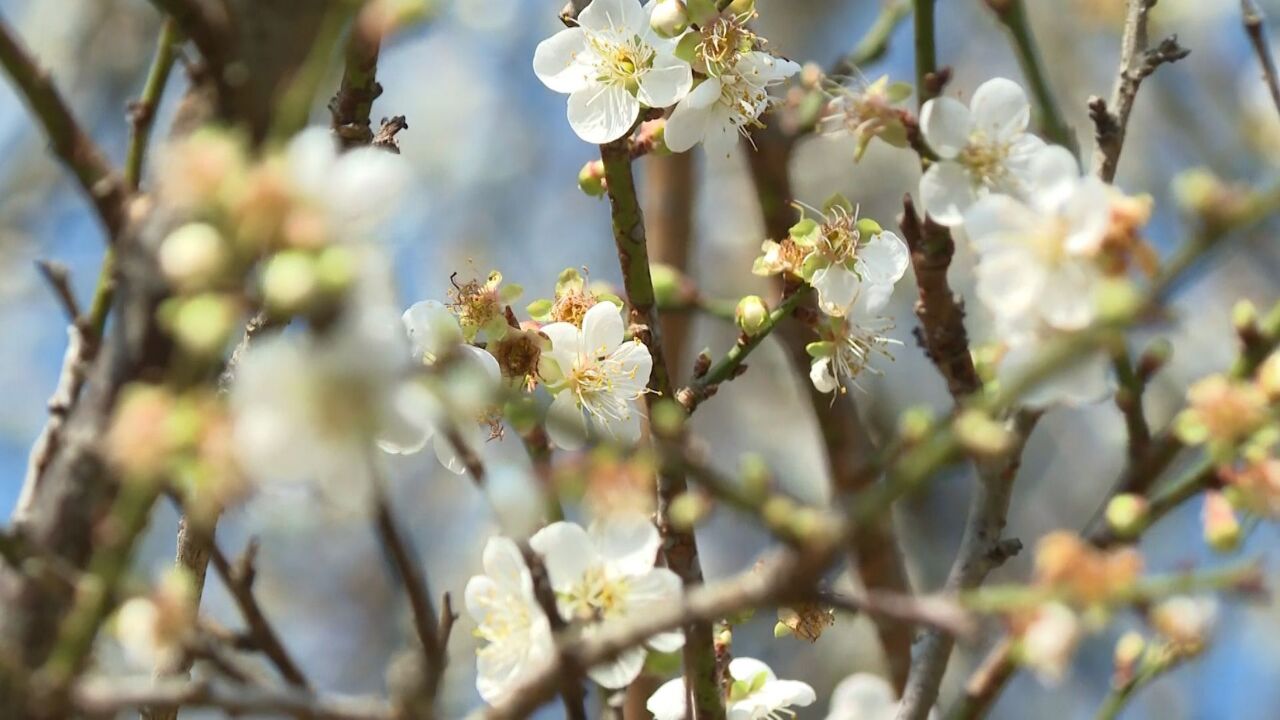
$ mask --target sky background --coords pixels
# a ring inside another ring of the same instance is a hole
[[[443,296],[452,271],[481,276],[494,268],[526,288],[526,300],[549,295],[560,269],[586,266],[594,280],[618,280],[606,205],[577,191],[576,172],[596,151],[573,136],[564,117],[564,98],[542,87],[530,69],[534,45],[558,29],[559,0],[443,0],[438,18],[387,43],[378,72],[384,90],[373,115],[405,114],[411,128],[400,136],[417,183],[388,237],[403,303]],[[62,311],[37,275],[32,261],[48,257],[68,264],[80,297],[89,298],[104,244],[101,230],[7,84],[0,84],[0,509],[6,514],[16,497],[31,442],[41,428],[66,341]],[[219,543],[232,554],[253,534],[264,541],[258,593],[306,671],[322,686],[349,692],[380,692],[387,660],[404,642],[409,628],[403,604],[381,561],[365,518],[294,497],[267,497],[235,513],[219,528]],[[1142,88],[1117,182],[1129,192],[1149,192],[1158,202],[1149,237],[1164,255],[1184,237],[1168,186],[1179,170],[1200,165],[1247,184],[1274,182],[1280,153],[1280,123],[1258,99],[1261,85],[1233,1],[1163,0],[1154,15],[1153,37],[1177,32],[1192,57],[1160,71]],[[94,136],[119,163],[127,137],[124,104],[139,91],[159,22],[144,0],[0,0],[0,14],[15,26],[48,67]],[[1225,603],[1210,651],[1144,691],[1125,718],[1264,720],[1280,715],[1280,606]],[[780,349],[770,343],[752,360],[751,371],[700,409],[694,425],[718,464],[731,469],[742,452],[761,452],[798,497],[820,502],[827,486],[812,415]],[[1148,411],[1160,426],[1176,411],[1187,382],[1227,365],[1234,352],[1227,311],[1239,297],[1267,306],[1276,301],[1280,262],[1273,224],[1218,251],[1178,288],[1175,319],[1156,333],[1174,341],[1174,360],[1148,393]],[[1029,541],[1052,529],[1081,526],[1120,470],[1124,427],[1112,403],[1049,414],[1030,441],[1007,534]],[[468,481],[437,470],[429,454],[396,464],[398,506],[415,535],[436,588],[460,592],[495,524]],[[1052,85],[1085,147],[1089,145],[1087,97],[1109,94],[1118,55],[1120,0],[1027,0]],[[763,234],[741,150],[731,159],[698,157],[697,242],[690,272],[708,295],[727,298],[768,289],[749,269]],[[877,143],[856,167],[848,139],[815,137],[799,146],[792,168],[798,198],[814,204],[838,190],[863,206],[863,214],[891,224],[902,192],[914,191],[919,174],[912,156]],[[801,677],[819,688],[819,703],[801,717],[822,717],[830,687],[849,672],[881,667],[868,625],[845,617],[814,646],[771,639],[772,615],[764,612],[735,635],[735,653],[765,659],[782,677]],[[760,30],[776,53],[826,64],[857,41],[879,9],[875,0],[759,0]],[[896,510],[915,587],[940,587],[959,537],[970,477],[958,469]],[[1091,718],[1107,688],[1114,640],[1128,619],[1084,643],[1069,679],[1050,689],[1023,675],[1005,692],[992,718]],[[1008,42],[980,0],[939,2],[939,60],[956,71],[949,93],[964,97],[993,75],[1021,79]],[[901,282],[893,306],[904,348],[854,399],[874,429],[888,433],[901,409],[925,403],[944,410],[950,402],[935,371],[910,340],[913,281]],[[1194,503],[1151,532],[1141,547],[1155,572],[1233,561],[1204,549]],[[724,510],[699,532],[708,576],[724,576],[749,567],[768,538]],[[454,636],[445,702],[451,716],[475,707],[471,625],[464,619]],[[158,576],[172,556],[174,517],[166,508],[157,514],[137,564],[139,577]],[[894,34],[888,55],[863,73],[910,81],[913,75],[909,21]],[[1261,558],[1274,578],[1280,537],[1274,525],[1261,524],[1236,555]],[[716,321],[699,319],[689,348],[724,352],[733,332]],[[961,650],[943,687],[949,700],[988,646],[985,642]],[[239,621],[221,588],[211,581],[204,609],[230,625]],[[186,80],[176,72],[157,126],[159,138]],[[1027,578],[1029,551],[993,575],[993,581]],[[971,258],[962,250],[952,271],[953,285],[968,293]],[[519,447],[497,447],[490,464],[522,468]],[[976,340],[988,339],[986,319],[975,309],[969,327]],[[120,673],[130,670],[105,646],[103,664]]]

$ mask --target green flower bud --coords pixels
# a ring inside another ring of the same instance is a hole
[[[1105,511],[1105,517],[1110,528],[1121,538],[1127,538],[1134,537],[1144,526],[1148,511],[1148,501],[1141,496],[1133,494],[1120,494],[1110,500]]]
[[[305,313],[312,305],[320,288],[320,281],[316,260],[311,253],[299,250],[289,250],[275,254],[268,262],[263,272],[262,289],[267,308],[272,312],[281,315],[293,315]]]
[[[355,282],[357,262],[348,248],[340,246],[331,246],[324,249],[315,260],[315,272],[317,284],[322,292],[332,296],[343,296]]]
[[[676,529],[685,532],[691,531],[709,515],[711,510],[711,504],[703,494],[699,493],[686,492],[676,497],[671,504],[668,511],[669,520]]]
[[[670,265],[663,263],[652,263],[650,268],[652,284],[656,301],[659,306],[671,306],[679,304],[685,284],[685,279],[681,272]]]
[[[203,357],[213,357],[221,354],[229,341],[239,315],[234,301],[227,297],[211,293],[206,293],[183,300],[174,309],[170,327],[175,340],[186,352]]]
[[[754,337],[768,326],[770,318],[770,309],[763,299],[758,296],[750,295],[741,299],[737,305],[735,312],[735,320],[739,328],[749,337]]]
[[[604,195],[607,189],[604,174],[604,166],[602,161],[596,160],[585,164],[579,173],[578,182],[580,189],[590,197],[600,197]]]
[[[679,403],[669,399],[663,399],[656,403],[651,410],[650,418],[652,430],[661,437],[675,437],[682,431],[687,415],[686,411]]]
[[[1007,428],[1001,423],[980,410],[969,409],[960,413],[953,422],[953,429],[961,445],[967,450],[975,455],[988,457],[1000,455],[1010,447],[1013,438]]]
[[[217,278],[226,270],[230,260],[229,248],[223,237],[214,226],[204,223],[190,223],[177,228],[163,240],[158,251],[159,265],[166,278],[176,287],[186,291],[207,287],[216,282]]]
[[[683,0],[658,0],[651,13],[650,20],[650,25],[654,32],[663,37],[670,38],[677,36],[684,32],[689,26],[689,16]]]

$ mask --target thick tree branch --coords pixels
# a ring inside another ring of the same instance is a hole
[[[112,716],[125,711],[147,707],[200,708],[221,711],[229,716],[250,715],[279,715],[308,720],[394,720],[399,716],[381,699],[316,695],[296,688],[226,687],[208,680],[187,681],[177,680],[133,682],[112,678],[86,680],[77,685],[74,691],[74,705],[81,714],[92,716]]]

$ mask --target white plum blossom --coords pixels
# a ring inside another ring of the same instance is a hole
[[[642,107],[663,108],[673,105],[688,93],[692,85],[692,67],[675,55],[678,39],[663,38],[650,28],[648,11],[636,0],[593,0],[578,16],[578,26],[565,29],[538,45],[533,62],[535,74],[551,90],[568,95],[568,120],[575,133],[586,142],[601,144],[621,138],[636,123]]]
[[[1023,89],[1015,82],[1002,78],[995,78],[984,83],[975,91],[968,107],[953,98],[941,97],[927,101],[921,110],[920,125],[925,140],[939,158],[925,173],[920,182],[920,200],[923,208],[934,221],[946,226],[957,226],[963,222],[965,213],[980,197],[992,192],[1027,198],[1033,193],[1025,186],[1031,159],[1046,146],[1042,140],[1026,131],[1030,121],[1031,109]]]
[[[790,238],[802,250],[803,256],[799,274],[818,292],[818,304],[824,313],[838,317],[847,314],[856,299],[860,299],[868,311],[877,312],[887,303],[895,285],[903,276],[910,262],[907,246],[898,236],[869,219],[859,219],[856,212],[845,198],[837,197],[828,202],[821,222],[806,217],[790,229]]]
[[[386,452],[405,455],[419,453],[430,441],[440,464],[455,474],[465,474],[466,466],[449,434],[456,431],[455,439],[466,444],[472,453],[477,453],[484,442],[500,435],[500,422],[492,398],[501,380],[501,372],[496,359],[487,351],[464,342],[462,329],[455,315],[438,301],[422,301],[404,311],[402,322],[410,343],[413,361],[428,367],[453,354],[442,376],[425,379],[431,391],[423,400],[427,403],[421,411],[429,414],[431,422],[411,429],[417,432],[381,437],[379,445]]]
[[[810,706],[816,699],[816,693],[810,685],[801,681],[778,679],[770,668],[758,659],[739,657],[730,661],[728,668],[731,681],[726,707],[728,720],[771,720],[796,716],[793,708]],[[683,678],[676,678],[662,685],[647,701],[646,708],[656,720],[684,720],[686,716],[686,686]]]
[[[826,720],[895,720],[901,704],[891,684],[881,677],[867,673],[856,673],[839,682],[833,691]],[[931,711],[929,716],[931,720],[937,717],[936,711]]]
[[[545,385],[555,394],[547,424],[547,431],[553,443],[567,451],[582,447],[588,435],[587,417],[595,428],[619,442],[634,443],[640,438],[641,414],[635,403],[645,393],[652,367],[652,358],[648,348],[637,339],[625,340],[621,308],[609,301],[601,301],[590,308],[583,317],[581,329],[568,322],[550,323],[540,330],[550,339],[551,347],[543,352],[540,374]]]
[[[1064,678],[1082,634],[1080,622],[1075,613],[1068,606],[1055,602],[1043,605],[1039,610],[1036,617],[1023,633],[1020,644],[1020,655],[1022,662],[1031,668],[1044,685],[1057,685]]]
[[[1054,333],[1085,329],[1097,318],[1096,297],[1105,279],[1097,258],[1111,223],[1111,205],[1106,185],[1094,177],[1082,177],[1074,157],[1063,148],[1049,147],[1040,152],[1028,166],[1027,181],[1031,190],[1025,201],[994,193],[977,201],[965,215],[965,230],[978,257],[975,269],[977,297],[995,317],[997,334],[1009,347],[1000,369],[1001,376],[1013,375],[1030,361],[1035,346]],[[1058,402],[1075,405],[1095,401],[1105,395],[1110,387],[1106,356],[1094,353],[1034,388],[1025,400],[1032,406],[1044,406]]]
[[[797,63],[759,51],[748,51],[738,55],[733,65],[719,70],[700,83],[677,105],[666,123],[664,137],[667,148],[682,153],[702,141],[708,154],[727,156],[736,144],[739,135],[747,133],[758,121],[759,117],[775,103],[767,90],[799,72],[801,68]]]
[[[477,652],[477,690],[486,702],[493,703],[498,701],[532,671],[549,661],[553,654],[553,640],[549,621],[536,601],[531,575],[515,542],[506,537],[493,537],[486,544],[483,554],[484,575],[472,576],[465,588],[465,603],[468,613],[477,624],[476,635],[485,643]]]
[[[893,359],[888,350],[888,345],[901,345],[900,341],[888,337],[886,333],[894,327],[892,320],[870,312],[864,302],[857,298],[844,317],[829,317],[819,323],[817,329],[821,340],[806,347],[811,357],[810,380],[818,391],[824,393],[846,392],[848,384],[857,387],[857,378],[865,371],[878,372],[869,365],[877,354]]]
[[[329,128],[314,127],[301,132],[290,141],[285,153],[285,166],[293,192],[324,219],[330,239],[342,242],[367,240],[392,218],[412,179],[409,166],[402,156],[377,148],[365,147],[342,150]]]
[[[588,623],[583,632],[590,635],[601,622],[635,617],[652,608],[679,602],[682,590],[680,578],[669,569],[654,567],[661,541],[657,530],[646,516],[637,513],[612,517],[606,522],[597,521],[587,530],[572,522],[555,522],[530,537],[530,546],[543,557],[551,586],[557,595],[559,610],[566,620]],[[588,673],[593,680],[606,688],[615,689],[628,685],[639,675],[647,654],[645,647],[637,646],[623,652],[613,661],[591,668]],[[647,646],[659,652],[674,652],[684,645],[683,633],[676,631],[655,635],[646,641]]]
[[[238,367],[230,395],[237,458],[251,478],[320,482],[327,490],[344,491],[359,487],[357,480],[368,476],[375,441],[387,437],[412,437],[430,424],[430,394],[419,385],[406,381],[407,355],[404,338],[391,309],[354,307],[322,334],[283,333],[252,344]]]

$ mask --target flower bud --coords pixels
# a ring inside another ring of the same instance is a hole
[[[685,278],[679,270],[668,264],[655,262],[650,265],[651,278],[655,299],[660,307],[670,306],[679,304],[686,285]]]
[[[1142,635],[1135,631],[1130,631],[1123,634],[1116,644],[1114,656],[1117,667],[1130,667],[1140,659],[1146,648],[1146,642]]]
[[[1230,552],[1238,546],[1241,539],[1241,527],[1234,509],[1226,497],[1220,492],[1214,491],[1205,494],[1203,514],[1204,534],[1206,542],[1215,550],[1221,552]]]
[[[578,182],[580,189],[587,195],[593,197],[602,197],[606,191],[603,161],[595,160],[585,164],[579,173]]]
[[[1207,168],[1195,168],[1183,172],[1174,178],[1172,187],[1174,196],[1183,209],[1194,214],[1207,214],[1222,191],[1222,181]]]
[[[1141,496],[1133,494],[1120,494],[1110,500],[1105,511],[1105,516],[1109,527],[1120,537],[1127,538],[1135,536],[1142,528],[1146,520],[1148,509],[1148,502]]]
[[[239,316],[236,304],[231,298],[211,293],[205,293],[181,301],[173,311],[170,328],[175,339],[184,350],[198,356],[211,357],[220,354],[227,344]]]
[[[688,28],[689,18],[685,3],[681,0],[658,0],[652,11],[650,18],[650,25],[654,32],[663,37],[670,38],[680,35]]]
[[[1280,351],[1272,353],[1260,366],[1257,372],[1257,384],[1259,388],[1267,397],[1269,401],[1273,403],[1280,402]]]
[[[209,286],[226,268],[229,258],[228,246],[217,229],[207,223],[190,223],[177,228],[163,240],[158,251],[158,261],[165,276],[173,285],[182,290],[198,289]]]
[[[681,531],[690,532],[710,514],[712,507],[708,499],[702,493],[686,492],[676,497],[670,505],[668,515],[670,521],[675,528]]]
[[[651,430],[660,437],[673,438],[679,435],[683,428],[687,417],[687,411],[678,402],[668,399],[663,399],[655,403],[651,411]]]
[[[741,299],[735,310],[735,320],[739,328],[749,337],[754,337],[767,327],[770,317],[770,309],[763,299],[758,296],[752,295]]]
[[[953,422],[953,429],[961,445],[967,450],[975,455],[989,457],[998,455],[1009,449],[1013,437],[1003,424],[981,411],[970,409],[962,412]]]
[[[278,253],[269,260],[263,272],[263,293],[267,306],[271,312],[281,315],[295,315],[305,312],[314,300],[320,285],[315,258],[308,252],[291,250]]]

